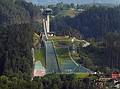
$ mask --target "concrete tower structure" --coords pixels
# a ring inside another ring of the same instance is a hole
[[[51,32],[50,31],[50,17],[48,13],[47,18],[46,24],[47,26],[47,33]]]
[[[48,35],[50,32],[50,15],[52,14],[52,10],[48,8],[44,10],[43,15],[44,16],[43,20],[44,32],[47,39],[48,39]]]
[[[44,33],[47,40],[48,38],[46,25],[46,20],[44,18],[43,21]]]
[[[44,18],[46,26],[45,26],[48,34],[50,31],[50,16],[52,13],[52,9],[47,8],[43,13],[43,14],[45,18]]]

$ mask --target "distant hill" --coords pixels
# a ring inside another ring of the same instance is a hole
[[[38,5],[43,5],[54,4],[62,2],[64,3],[71,4],[71,3],[78,4],[88,4],[93,3],[93,0],[27,0],[25,1],[31,2]],[[95,3],[99,3],[104,4],[104,3],[109,4],[120,4],[120,0],[95,0]]]

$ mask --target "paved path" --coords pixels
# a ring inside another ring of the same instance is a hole
[[[56,57],[54,49],[51,41],[45,41],[46,49],[46,70],[47,74],[52,73],[58,73],[59,71],[59,67],[58,66]]]

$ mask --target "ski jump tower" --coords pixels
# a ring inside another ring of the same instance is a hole
[[[50,16],[52,13],[52,9],[46,8],[48,9],[44,10],[43,15],[44,16],[43,20],[44,32],[47,39],[48,39],[48,35],[50,32]]]

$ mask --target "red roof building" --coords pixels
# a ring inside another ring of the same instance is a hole
[[[112,79],[117,79],[119,76],[119,72],[115,71],[113,71],[112,74]]]

